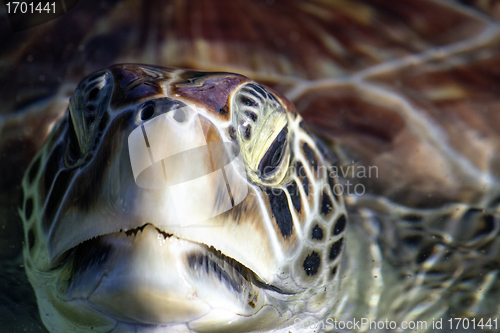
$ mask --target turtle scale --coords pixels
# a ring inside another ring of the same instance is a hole
[[[15,168],[9,168],[1,177],[2,205],[12,211],[16,204],[19,191],[20,176],[48,134],[48,130],[66,109],[67,99],[80,79],[89,73],[117,62],[129,61],[212,70],[228,70],[238,72],[270,85],[290,98],[311,126],[326,140],[334,138],[363,165],[379,165],[381,178],[360,181],[373,193],[410,207],[440,207],[443,203],[458,202],[494,209],[499,199],[496,171],[497,159],[496,78],[498,23],[487,15],[496,17],[495,2],[460,1],[476,6],[488,14],[482,14],[467,6],[443,1],[402,1],[396,6],[390,1],[360,1],[351,7],[344,2],[294,1],[288,4],[283,1],[245,3],[239,2],[210,6],[208,1],[189,6],[184,1],[166,5],[164,11],[155,10],[157,5],[125,1],[119,10],[114,7],[118,2],[109,1],[97,6],[91,3],[81,4],[59,19],[13,36],[4,28],[1,77],[3,109],[1,150]],[[105,28],[88,30],[89,23],[103,22]],[[409,214],[405,208],[395,205],[394,214]],[[103,45],[109,46],[113,52],[99,53]],[[324,122],[331,117],[340,121],[329,125]],[[226,15],[230,7],[240,15]],[[115,36],[119,36],[126,43],[117,43]],[[374,122],[365,122],[368,115]],[[485,257],[478,251],[476,258]],[[439,213],[431,210],[430,217]],[[127,24],[139,28],[128,29]],[[276,30],[267,29],[275,24]],[[494,242],[486,247],[495,248]],[[492,249],[491,258],[496,258]]]
[[[353,82],[325,84],[318,85],[297,98],[299,111],[326,136],[330,135],[329,129],[333,127],[356,152],[357,156],[379,166],[381,177],[396,177],[396,182],[385,179],[380,193],[408,205],[428,205],[424,193],[431,194],[435,206],[445,202],[459,202],[485,204],[483,197],[487,196],[489,201],[498,193],[496,182],[490,182],[489,177],[496,178],[496,163],[498,120],[495,114],[498,74],[488,68],[494,68],[498,60],[495,56],[484,59],[484,52],[495,54],[489,45],[474,51],[467,50],[447,58],[420,63],[416,62],[397,68],[370,75],[359,84]],[[339,109],[329,113],[329,125],[322,120],[322,114],[313,111],[310,118],[307,110],[324,110],[327,104],[339,105]],[[367,130],[362,119],[371,111],[374,119]],[[343,115],[346,109],[352,110],[350,115]],[[451,67],[448,62],[457,62],[456,66]],[[488,184],[484,191],[486,177]],[[482,112],[472,112],[478,108]]]

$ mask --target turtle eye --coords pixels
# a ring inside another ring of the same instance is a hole
[[[150,102],[145,104],[144,105],[140,111],[140,119],[144,121],[150,119],[154,116],[155,112],[155,107],[153,103]]]
[[[270,146],[261,161],[258,168],[262,177],[266,178],[273,174],[277,169],[283,159],[286,148],[288,129],[285,127],[276,138]]]

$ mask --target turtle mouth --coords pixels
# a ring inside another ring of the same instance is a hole
[[[194,271],[199,272],[203,271],[212,273],[219,278],[219,280],[226,282],[229,286],[237,292],[242,292],[243,280],[261,289],[287,295],[290,294],[277,287],[266,283],[259,278],[253,271],[237,261],[225,255],[213,247],[201,245],[206,247],[206,253],[195,253],[189,254],[187,259],[190,268]]]
[[[212,246],[208,246],[204,244],[192,242],[198,245],[200,249],[185,253],[185,260],[190,270],[195,274],[199,276],[207,274],[217,278],[229,288],[238,293],[242,292],[243,286],[249,283],[261,289],[272,291],[281,294],[290,294],[277,287],[269,284],[261,280],[257,274],[243,264],[232,258],[224,254],[219,250]],[[166,240],[170,238],[181,239],[173,234],[165,232],[150,223],[147,223],[142,226],[127,230],[99,236],[88,240],[67,251],[67,254],[62,258],[67,258],[72,257],[72,279],[82,276],[88,271],[99,269],[107,265],[112,256],[113,252],[117,252],[120,250],[113,247],[109,240],[103,241],[105,238],[114,237],[123,240],[123,234],[131,241],[147,227],[149,226],[155,229],[158,234],[158,238],[162,238]]]
[[[193,320],[204,315],[214,308],[221,308],[232,311],[237,315],[246,316],[254,314],[265,305],[265,300],[268,294],[287,294],[280,289],[264,282],[249,268],[213,247],[180,238],[148,223],[136,228],[95,237],[82,243],[71,249],[64,266],[69,277],[64,291],[67,298],[87,301],[100,311],[121,321],[145,324],[158,324]]]

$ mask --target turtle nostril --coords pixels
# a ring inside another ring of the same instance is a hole
[[[144,107],[141,112],[141,119],[143,120],[147,120],[151,118],[154,114],[155,110],[154,105],[150,104],[149,104],[145,106]]]
[[[181,109],[177,109],[174,114],[173,117],[177,122],[181,123],[185,121],[186,117],[185,112]]]

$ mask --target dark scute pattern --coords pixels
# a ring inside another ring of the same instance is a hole
[[[309,181],[307,177],[304,177],[302,183],[302,185],[304,189],[306,196],[309,196],[310,186]]]
[[[485,214],[479,223],[479,229],[473,237],[477,237],[489,234],[495,230],[496,220],[494,216],[489,214]]]
[[[234,127],[234,126],[230,125],[232,126],[229,126],[228,131],[229,136],[232,141],[236,140],[236,131]]]
[[[331,275],[334,276],[335,276],[336,273],[338,268],[337,266],[334,266],[331,271]]]
[[[422,217],[418,215],[414,214],[409,214],[402,217],[402,219],[406,221],[416,223],[416,222],[420,222],[422,219]]]
[[[339,203],[341,203],[341,193],[336,193],[340,191],[335,187],[336,184],[335,177],[339,176],[333,171],[333,170],[329,168],[327,172],[328,180],[329,185],[334,196],[336,201]]]
[[[28,220],[31,218],[33,211],[33,200],[31,197],[27,199],[25,209],[25,219]]]
[[[303,151],[306,158],[308,162],[313,170],[316,170],[318,166],[318,161],[317,157],[315,153],[306,142],[302,146]]]
[[[341,238],[332,245],[330,249],[329,258],[331,260],[335,260],[341,252],[343,243],[343,238]]]
[[[28,180],[29,184],[32,184],[35,178],[38,173],[40,166],[40,156],[38,156],[31,166],[28,173]]]
[[[258,85],[254,84],[249,84],[244,88],[246,88],[245,91],[247,91],[251,92],[251,89],[253,89],[264,98],[268,96],[268,95],[264,89]]]
[[[54,217],[54,215],[60,203],[67,188],[72,175],[72,172],[68,170],[62,170],[57,176],[53,187],[49,197],[47,199],[46,205],[44,213],[43,228],[44,232],[49,230]]]
[[[239,98],[239,102],[244,105],[248,106],[257,107],[258,105],[258,103],[254,101],[254,100],[243,95],[242,94]]]
[[[305,272],[308,276],[315,275],[316,275],[320,266],[321,260],[320,255],[316,252],[314,251],[306,257],[303,263],[303,267],[305,271]]]
[[[333,230],[333,235],[338,235],[344,231],[346,226],[346,217],[345,215],[341,215],[337,220],[335,226]]]
[[[303,165],[300,161],[297,161],[296,164],[296,170],[297,176],[302,178],[307,177],[307,175]]]
[[[30,229],[28,232],[28,237],[27,242],[29,250],[30,250],[34,247],[35,243],[35,238],[34,234],[33,229]]]
[[[245,91],[249,93],[258,99],[258,101],[262,103],[264,102],[261,96],[254,91],[250,89],[245,89]]]
[[[330,198],[326,192],[323,192],[322,199],[321,209],[321,213],[326,216],[327,215],[331,212],[333,208],[333,204]]]
[[[305,192],[306,196],[309,196],[310,185],[307,176],[307,174],[303,165],[300,161],[297,161],[295,165],[295,170],[298,177],[302,178],[302,185]]]
[[[299,123],[299,127],[305,131],[309,134],[310,134],[310,132],[307,126],[303,120]]]
[[[285,192],[280,189],[266,188],[266,192],[269,198],[270,207],[272,212],[274,216],[278,227],[283,237],[289,237],[293,232],[293,221]]]
[[[273,93],[269,92],[268,97],[272,100],[277,103],[279,103],[278,99],[277,99]]]
[[[246,126],[242,126],[243,134],[244,139],[249,140],[250,140],[252,132],[252,130],[251,126],[247,125]]]
[[[322,228],[317,224],[313,227],[312,232],[312,239],[318,240],[322,240],[324,236],[324,234]]]
[[[462,220],[469,221],[471,222],[469,223],[474,223],[474,221],[477,215],[482,213],[484,211],[481,209],[475,208],[471,208],[466,211],[466,213],[462,216]]]
[[[405,242],[408,246],[417,248],[421,243],[423,239],[423,237],[418,235],[412,235],[414,236],[409,236],[404,238],[403,240],[404,244]]]
[[[420,250],[416,257],[416,263],[418,264],[422,264],[426,259],[430,257],[430,256],[434,250],[434,245],[428,245]]]
[[[254,112],[250,111],[246,111],[245,113],[254,123],[257,122],[258,118],[257,114]]]
[[[292,181],[287,187],[287,190],[291,198],[292,203],[295,209],[298,213],[301,213],[301,198],[299,190],[296,182]]]

